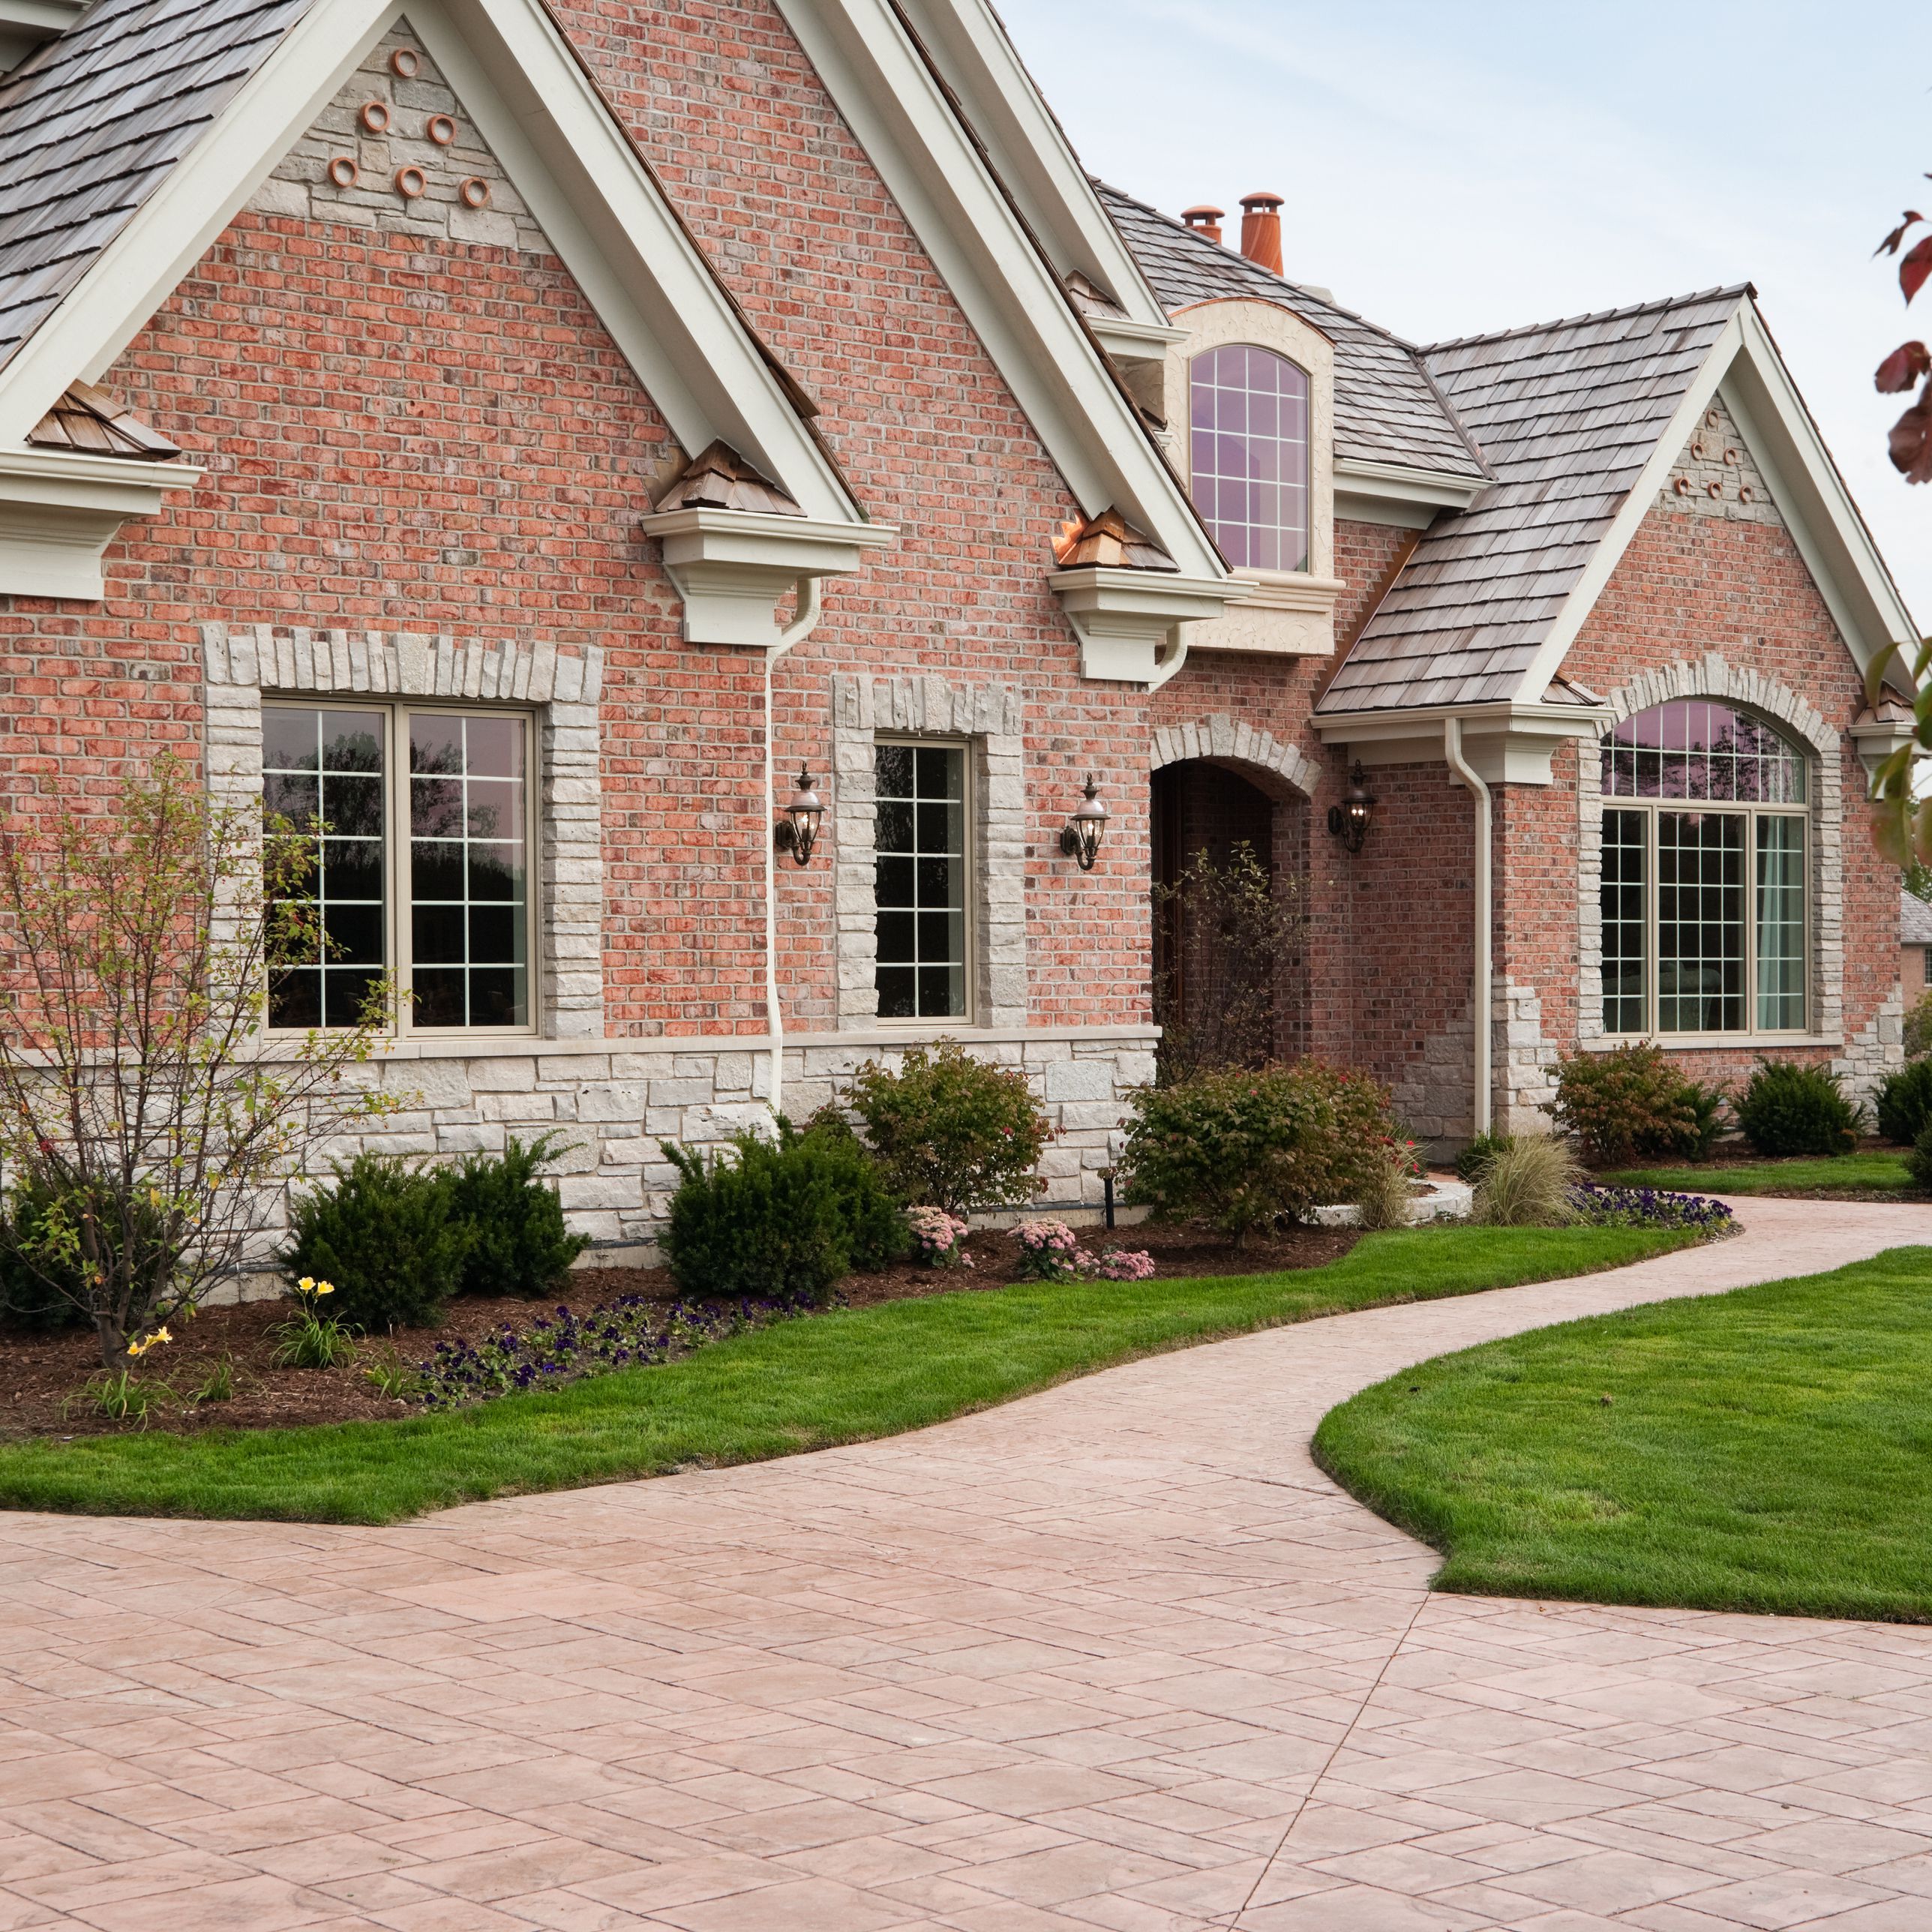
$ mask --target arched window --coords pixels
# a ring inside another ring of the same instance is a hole
[[[1601,901],[1604,1030],[1618,1035],[1803,1032],[1807,1024],[1807,760],[1804,753],[1764,722],[1721,703],[1693,699],[1660,705],[1620,723],[1601,747],[1604,802]]]
[[[1237,344],[1206,350],[1192,361],[1190,385],[1190,466],[1192,499],[1230,562],[1236,567],[1295,572],[1306,569],[1309,545],[1309,378],[1298,364],[1259,346]]]

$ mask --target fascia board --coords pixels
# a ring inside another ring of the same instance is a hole
[[[76,377],[97,380],[202,256],[303,129],[310,124],[400,10],[395,0],[324,0],[298,19],[261,66],[106,247],[51,316],[25,341],[0,371],[0,448],[20,444]]]
[[[0,0],[0,32],[14,30],[44,38],[59,33],[74,23],[85,8],[86,0]]]
[[[1608,706],[1554,706],[1500,700],[1472,705],[1395,708],[1316,714],[1312,722],[1319,739],[1370,764],[1445,762],[1444,725],[1451,718],[1462,722],[1465,754],[1485,782],[1544,786],[1553,782],[1553,754],[1564,742],[1574,739],[1595,742],[1613,721]]]
[[[1468,508],[1491,484],[1487,478],[1448,473],[1338,455],[1334,464],[1336,496],[1346,494],[1376,501],[1414,506],[1431,510]]]
[[[1062,277],[1078,270],[1112,292],[1131,322],[1158,326],[1166,320],[1162,306],[1138,261],[1101,204],[1065,134],[987,0],[901,0],[905,12],[964,110],[1004,182],[1050,250]]]
[[[1904,676],[1916,651],[1918,629],[1785,364],[1754,306],[1746,305],[1741,351],[1720,388],[1762,472],[1792,538],[1862,671],[1892,644],[1905,646]]]
[[[1743,344],[1747,298],[1741,298],[1739,305],[1715,340],[1577,581],[1574,586],[1518,686],[1518,700],[1524,702],[1547,688],[1669,477],[1671,470]]]
[[[886,0],[778,0],[781,12],[1086,514],[1115,507],[1154,538],[1188,576],[1220,578],[1227,572],[1171,470],[1147,437],[1066,296]]]

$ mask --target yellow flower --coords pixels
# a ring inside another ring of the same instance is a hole
[[[318,1296],[325,1295],[335,1292],[333,1283],[325,1280],[316,1283],[314,1292]]]
[[[299,1292],[306,1294],[313,1292],[316,1286],[314,1277],[305,1276],[299,1279],[297,1286]]]

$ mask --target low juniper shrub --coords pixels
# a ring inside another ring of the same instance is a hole
[[[1878,1131],[1888,1141],[1908,1147],[1914,1145],[1932,1117],[1932,1058],[1912,1060],[1882,1082],[1875,1097]]]
[[[1725,1203],[1711,1198],[1647,1188],[1604,1187],[1586,1183],[1574,1189],[1571,1197],[1577,1220],[1588,1226],[1694,1228],[1710,1236],[1728,1234],[1736,1225],[1732,1210]]]
[[[556,1189],[541,1178],[542,1170],[567,1148],[548,1132],[525,1144],[511,1136],[502,1154],[472,1154],[448,1173],[453,1214],[469,1231],[470,1240],[460,1292],[472,1295],[540,1297],[554,1292],[577,1257],[590,1244],[590,1238],[568,1232]]]
[[[1761,1059],[1736,1108],[1744,1136],[1758,1154],[1768,1156],[1813,1156],[1836,1157],[1851,1152],[1856,1145],[1857,1110],[1840,1088],[1837,1078],[1822,1066],[1792,1061]]]
[[[434,1324],[460,1287],[472,1237],[455,1213],[450,1174],[412,1168],[396,1156],[362,1154],[348,1163],[332,1162],[334,1184],[296,1198],[291,1209],[291,1238],[281,1259],[290,1276],[325,1279],[334,1284],[333,1319],[353,1333]]]
[[[963,1244],[970,1231],[968,1222],[937,1208],[921,1205],[908,1210],[907,1218],[914,1258],[924,1265],[937,1268],[974,1267],[973,1258],[964,1252]]]

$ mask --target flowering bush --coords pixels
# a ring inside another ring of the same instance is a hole
[[[962,1244],[969,1231],[967,1222],[938,1208],[922,1206],[908,1209],[907,1216],[911,1234],[914,1256],[925,1266],[942,1268],[974,1265],[971,1257],[964,1252]]]
[[[1022,1222],[1015,1231],[1020,1251],[1019,1272],[1022,1278],[1054,1281],[1072,1280],[1079,1271],[1079,1263],[1084,1259],[1072,1228],[1057,1219]]]
[[[1152,1278],[1156,1270],[1156,1264],[1148,1252],[1108,1249],[1096,1256],[1082,1256],[1082,1272],[1091,1278],[1114,1281],[1137,1281]]]
[[[1586,1183],[1572,1190],[1570,1198],[1580,1221],[1597,1226],[1636,1226],[1694,1228],[1710,1237],[1730,1232],[1734,1226],[1734,1213],[1725,1203],[1710,1198],[1647,1188],[1609,1188]]]

